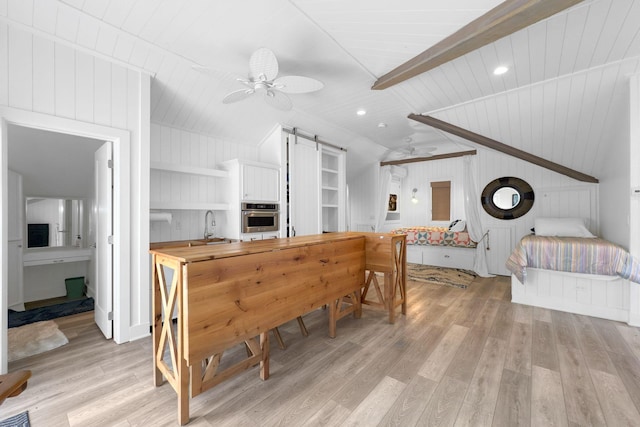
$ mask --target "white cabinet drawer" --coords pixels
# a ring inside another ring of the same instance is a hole
[[[474,253],[475,249],[469,248],[439,247],[435,246],[422,246],[422,264],[453,268],[469,269],[470,271],[473,267]]]
[[[56,248],[37,250],[28,250],[24,252],[23,259],[23,266],[30,266],[52,264],[58,264],[76,262],[89,261],[91,257],[91,249],[87,248]]]

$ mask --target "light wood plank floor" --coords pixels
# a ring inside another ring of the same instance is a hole
[[[288,347],[284,352],[272,343],[271,379],[260,381],[257,367],[191,400],[191,426],[272,426],[276,425],[383,426],[467,425],[524,426],[640,425],[640,330],[621,323],[512,304],[507,277],[475,280],[467,290],[414,282],[408,282],[409,314],[391,326],[382,312],[365,306],[363,319],[344,318],[338,323],[338,338],[327,338],[327,311],[319,310],[304,317],[311,336],[302,338],[295,320],[280,328]],[[59,320],[60,328],[70,337],[70,343],[62,348],[10,364],[10,370],[30,369],[34,372],[26,392],[0,406],[0,417],[6,417],[28,409],[33,426],[144,426],[177,425],[176,395],[167,383],[156,389],[152,383],[152,354],[150,338],[122,345],[104,340],[91,320],[91,312]]]

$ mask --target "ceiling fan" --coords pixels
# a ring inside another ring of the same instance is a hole
[[[260,48],[251,55],[249,63],[249,73],[247,79],[240,78],[236,79],[247,87],[230,93],[221,100],[225,104],[234,103],[245,99],[256,93],[262,93],[263,98],[268,105],[280,110],[287,111],[292,108],[292,102],[287,94],[296,94],[313,92],[323,88],[325,84],[313,78],[301,76],[285,76],[277,77],[279,69],[275,54],[268,48]]]
[[[419,157],[430,157],[437,148],[438,147],[428,146],[424,146],[424,144],[416,143],[412,143],[412,138],[408,137],[403,140],[408,143],[406,146],[395,149],[390,152],[387,157],[394,160],[407,159]]]

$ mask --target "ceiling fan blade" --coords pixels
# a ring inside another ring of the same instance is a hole
[[[230,93],[225,96],[222,101],[224,104],[228,104],[240,101],[246,98],[255,92],[253,89],[242,89]]]
[[[289,97],[285,94],[279,91],[275,90],[268,90],[264,95],[264,99],[266,103],[275,108],[284,111],[289,111],[292,107],[292,103]]]
[[[295,94],[313,92],[323,88],[324,84],[318,80],[312,78],[301,76],[283,76],[273,81],[277,89],[285,93]]]
[[[260,81],[258,80],[270,81],[276,78],[279,70],[277,60],[274,53],[270,49],[264,48],[260,48],[251,55],[250,62],[250,67],[249,78],[252,80]]]

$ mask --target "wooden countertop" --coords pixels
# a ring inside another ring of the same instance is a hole
[[[156,250],[168,248],[185,247],[200,246],[211,245],[212,242],[215,245],[220,244],[231,243],[233,240],[225,238],[213,238],[209,239],[200,239],[180,240],[176,241],[154,242],[150,243],[150,250]]]
[[[285,249],[312,245],[334,241],[340,241],[364,238],[365,233],[351,232],[336,232],[323,234],[293,237],[289,238],[271,239],[248,242],[234,242],[226,244],[213,245],[185,246],[189,241],[185,241],[182,246],[177,245],[165,246],[161,248],[151,248],[150,254],[161,255],[180,262],[187,263],[239,256],[257,253],[270,252]]]

